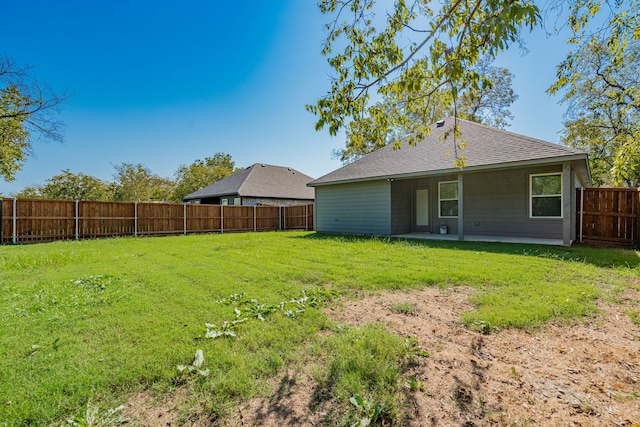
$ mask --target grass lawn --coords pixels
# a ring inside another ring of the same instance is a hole
[[[464,314],[463,320],[469,327],[487,332],[504,327],[535,328],[549,321],[575,322],[595,312],[597,298],[612,298],[626,286],[638,286],[640,259],[635,251],[457,242],[413,241],[325,236],[307,232],[283,232],[143,238],[131,238],[0,247],[0,427],[60,425],[67,418],[84,415],[89,401],[103,409],[122,405],[131,394],[146,389],[159,395],[188,383],[198,393],[200,406],[213,416],[225,416],[239,401],[267,392],[269,381],[288,364],[300,362],[307,354],[326,361],[317,381],[342,400],[370,389],[379,390],[380,399],[393,405],[396,367],[407,354],[399,350],[404,341],[374,327],[359,332],[345,331],[330,323],[317,304],[338,304],[340,300],[382,290],[464,285],[476,288],[475,310]],[[197,349],[202,349],[209,374],[178,373],[176,366],[190,364]],[[360,352],[373,352],[383,366],[362,366]],[[204,338],[208,331],[236,332],[237,337]],[[338,301],[329,301],[329,292],[300,293],[312,289],[331,289],[340,295]],[[384,371],[370,385],[362,379]],[[362,372],[345,375],[355,364]],[[228,297],[235,294],[245,303],[233,302]],[[347,356],[355,359],[353,363],[343,363]],[[249,319],[234,326],[232,320]]]

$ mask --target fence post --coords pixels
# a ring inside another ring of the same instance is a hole
[[[14,245],[17,244],[17,200],[14,196],[13,201],[13,215],[12,224],[13,228],[12,233],[12,241]]]
[[[137,237],[138,235],[138,202],[134,202],[134,237]]]
[[[308,231],[308,209],[309,205],[307,203],[305,206],[305,231]]]
[[[221,234],[225,233],[224,232],[224,205],[221,204],[220,206],[221,210],[220,218],[221,224]]]
[[[257,207],[255,204],[253,207],[253,214],[254,232],[258,231],[257,230]]]
[[[78,241],[79,239],[79,200],[75,200],[75,240]]]
[[[187,204],[185,203],[183,203],[184,208],[183,211],[183,221],[184,235],[188,234],[187,233]]]

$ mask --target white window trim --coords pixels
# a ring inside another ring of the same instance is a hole
[[[529,177],[529,219],[560,219],[564,217],[564,205],[563,201],[564,197],[563,195],[564,191],[563,184],[563,172],[552,172],[554,173],[531,174]],[[545,197],[558,197],[560,195],[561,211],[559,216],[533,216],[533,201],[534,197],[540,198]],[[551,175],[560,176],[560,194],[546,195],[541,195],[533,196],[533,178],[543,176],[553,176]]]
[[[441,185],[444,184],[456,184],[456,185],[457,187],[458,182],[459,181],[443,181],[438,183],[438,214],[439,218],[458,218],[459,215],[453,216],[443,216],[441,212],[441,201],[450,201],[454,200],[458,202],[459,200],[459,194],[456,195],[458,196],[454,199],[442,199],[441,196]],[[457,192],[458,192],[458,188],[456,187],[456,191]]]

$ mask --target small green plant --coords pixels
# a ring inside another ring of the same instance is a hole
[[[210,371],[209,369],[201,369],[204,362],[204,357],[202,349],[198,349],[195,354],[193,362],[189,365],[178,365],[177,369],[180,374],[186,374],[184,373],[192,374],[196,374],[205,377],[209,375]]]
[[[235,304],[241,303],[245,296],[245,292],[243,292],[239,294],[232,294],[227,297],[217,300],[217,303],[226,305]]]
[[[339,294],[335,291],[321,288],[315,289],[303,290],[298,297],[272,305],[268,304],[261,304],[257,299],[247,299],[244,292],[237,294],[232,294],[217,301],[218,304],[230,305],[234,305],[234,312],[236,319],[232,321],[224,321],[220,327],[208,323],[205,325],[207,329],[206,338],[217,338],[221,336],[232,337],[236,337],[236,326],[246,321],[250,318],[256,318],[263,322],[266,320],[267,316],[275,312],[279,311],[284,315],[290,318],[295,318],[297,314],[305,311],[307,307],[318,307],[325,302],[330,300]]]
[[[263,304],[258,303],[256,300],[252,300],[253,302],[249,306],[244,308],[244,312],[247,316],[256,318],[263,322],[265,321],[266,316],[278,310],[278,307],[273,305]],[[236,316],[239,311],[236,307]]]
[[[408,355],[415,356],[425,357],[429,357],[429,352],[424,350],[419,344],[417,337],[407,336],[405,339],[405,349]]]
[[[118,413],[124,409],[124,405],[121,405],[115,408],[112,408],[101,414],[98,405],[92,405],[90,399],[87,403],[87,408],[85,414],[82,416],[75,417],[71,419],[67,419],[65,425],[77,427],[107,427],[120,425],[130,421],[126,418],[119,416]]]
[[[492,326],[490,322],[483,320],[478,320],[474,321],[474,327],[480,332],[484,335],[489,335],[492,331]]]
[[[626,313],[634,324],[639,325],[640,325],[640,312],[637,312],[639,311],[632,309],[630,309],[626,311]]]
[[[398,314],[402,314],[411,316],[416,315],[417,311],[417,307],[412,303],[407,302],[403,303],[399,303],[391,305],[390,310],[394,313]]]
[[[219,328],[214,324],[206,323],[204,327],[208,328],[204,338],[212,338],[214,339],[220,337],[230,337],[235,338],[236,334],[235,330],[238,324],[245,322],[248,318],[244,318],[231,321],[224,321]]]
[[[424,385],[425,387],[424,381],[420,380],[416,376],[412,376],[409,380],[407,384],[410,390],[414,392],[420,391],[424,391]]]
[[[518,372],[517,371],[515,366],[511,366],[510,369],[512,378],[515,380],[519,380],[520,378],[520,376]]]
[[[365,427],[370,425],[381,424],[383,414],[387,410],[387,406],[384,404],[375,404],[368,399],[364,399],[358,395],[354,395],[349,400],[352,405],[356,408],[358,412],[357,416],[359,419],[351,424],[351,427]]]

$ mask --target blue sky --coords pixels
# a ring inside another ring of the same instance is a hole
[[[66,126],[64,144],[34,142],[33,155],[12,184],[0,180],[0,194],[8,195],[28,185],[41,184],[65,168],[111,181],[115,166],[123,162],[143,164],[160,176],[171,177],[179,166],[221,152],[230,154],[238,167],[259,162],[292,167],[315,178],[342,166],[330,156],[332,151],[344,145],[344,136],[330,137],[327,131],[314,131],[315,118],[303,108],[323,96],[329,87],[329,68],[320,52],[326,18],[320,13],[314,0],[244,1],[242,9],[227,1],[197,0],[178,3],[161,0],[64,1],[28,0],[3,3],[3,27],[0,33],[0,54],[13,58],[19,64],[32,66],[34,75],[57,91],[67,90],[74,95],[60,117]],[[547,38],[539,28],[526,38],[530,52],[525,56],[516,48],[500,56],[495,64],[509,68],[516,77],[513,86],[520,99],[511,108],[515,117],[509,130],[558,143],[564,107],[543,91],[554,81],[555,66],[565,55],[564,38]]]

